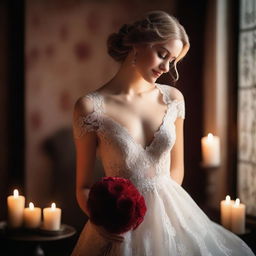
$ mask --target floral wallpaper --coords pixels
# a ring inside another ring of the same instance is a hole
[[[239,143],[238,150],[238,195],[242,202],[246,203],[247,209],[247,213],[256,216],[256,99],[256,23],[256,0],[241,0],[240,3],[241,8],[240,19],[239,46],[239,69],[238,108],[238,132],[239,130],[238,139]]]

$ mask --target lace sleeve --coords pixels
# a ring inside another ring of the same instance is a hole
[[[184,100],[179,100],[177,104],[177,118],[179,117],[183,119],[185,119],[185,104]]]
[[[83,137],[87,132],[91,132],[96,131],[99,127],[99,123],[97,115],[94,111],[93,113],[86,115],[81,115],[74,119],[73,124],[73,134],[75,139],[77,139]]]

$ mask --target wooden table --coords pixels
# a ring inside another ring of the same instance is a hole
[[[36,256],[44,256],[45,254],[41,246],[42,241],[43,242],[47,242],[60,240],[74,236],[76,233],[76,231],[74,227],[64,224],[62,224],[60,230],[58,231],[46,231],[39,229],[35,229],[31,230],[23,228],[15,229],[8,229],[7,224],[5,221],[1,221],[3,222],[0,222],[0,236],[3,238],[14,241],[26,242],[30,242],[34,244],[33,255]]]

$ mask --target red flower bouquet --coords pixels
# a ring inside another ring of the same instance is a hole
[[[97,225],[103,226],[106,230],[112,233],[120,234],[132,229],[136,229],[143,220],[146,212],[146,207],[145,203],[144,198],[135,187],[130,180],[118,177],[104,177],[93,185],[90,190],[88,198],[88,208],[91,222]]]

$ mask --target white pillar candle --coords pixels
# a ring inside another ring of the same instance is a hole
[[[25,197],[20,195],[17,189],[15,189],[13,193],[14,194],[7,197],[8,219],[8,226],[12,228],[17,228],[22,226],[23,222],[23,215],[25,204]]]
[[[202,157],[203,161],[203,165],[208,166],[216,166],[220,165],[220,141],[219,137],[215,136],[214,136],[210,133],[209,132],[208,136],[203,137],[201,140]]]
[[[61,219],[61,210],[60,208],[56,208],[56,204],[54,203],[52,203],[51,208],[44,208],[43,211],[43,228],[47,230],[58,230],[60,229]]]
[[[41,222],[41,208],[37,207],[34,207],[34,204],[30,202],[29,205],[29,207],[24,209],[24,226],[28,228],[36,228],[40,226]]]
[[[245,206],[244,204],[240,203],[240,199],[238,198],[237,198],[234,205],[232,207],[232,214],[231,227],[231,231],[237,234],[244,234],[245,232],[245,215],[246,211]]]
[[[227,229],[231,230],[231,217],[232,205],[234,204],[234,200],[230,200],[230,196],[228,195],[227,195],[225,200],[222,200],[220,204],[221,220],[221,224]]]

